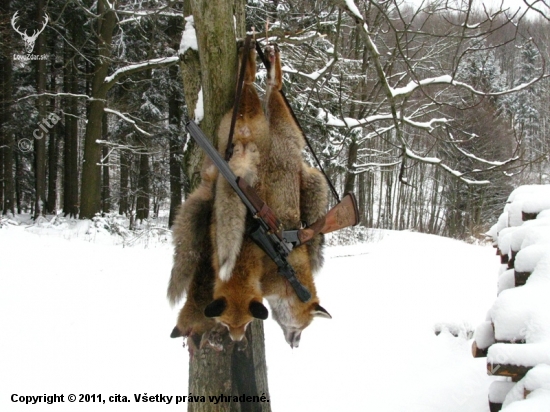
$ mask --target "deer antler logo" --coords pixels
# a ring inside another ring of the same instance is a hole
[[[34,48],[35,42],[39,35],[45,28],[49,20],[48,16],[45,14],[45,20],[43,24],[41,29],[35,30],[31,36],[27,35],[27,32],[21,32],[16,25],[16,23],[18,12],[13,15],[11,22],[12,26],[17,33],[20,34],[25,44],[25,50],[27,54],[31,54]]]

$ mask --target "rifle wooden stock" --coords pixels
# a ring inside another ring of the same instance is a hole
[[[311,240],[316,235],[320,233],[325,234],[351,226],[356,226],[359,222],[359,214],[356,200],[353,193],[347,193],[343,199],[324,216],[308,227],[298,231],[298,237],[301,245]]]

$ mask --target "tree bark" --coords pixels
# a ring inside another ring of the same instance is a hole
[[[254,320],[245,334],[249,344],[245,350],[240,350],[238,346],[232,343],[227,344],[222,352],[216,352],[209,348],[202,349],[190,358],[190,370],[189,393],[196,395],[204,395],[207,401],[209,396],[239,396],[243,395],[264,397],[268,400],[270,399],[268,388],[267,369],[265,358],[264,330],[262,321]],[[200,403],[188,403],[188,412],[271,412],[270,402],[221,402],[216,404],[209,401]]]

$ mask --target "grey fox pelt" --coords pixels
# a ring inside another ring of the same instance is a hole
[[[310,224],[325,214],[328,202],[327,195],[328,189],[324,177],[315,169],[308,166],[301,157],[305,144],[304,137],[281,93],[283,78],[279,51],[277,46],[268,45],[265,50],[265,54],[270,63],[267,78],[266,105],[266,114],[269,126],[269,151],[261,175],[266,203],[271,207],[275,214],[282,222],[285,229],[298,229],[303,220]],[[317,236],[309,245],[296,248],[290,254],[289,261],[296,271],[298,280],[312,292],[312,299],[305,303],[300,301],[284,279],[278,275],[275,265],[266,257],[264,261],[266,268],[262,281],[262,290],[270,305],[274,318],[282,328],[288,343],[293,347],[298,347],[301,333],[311,322],[314,316],[330,317],[327,311],[320,306],[313,279],[313,272],[319,269],[322,264],[322,236]]]
[[[268,312],[263,304],[260,282],[264,270],[263,265],[264,252],[245,235],[247,216],[247,209],[222,175],[217,180],[212,224],[213,258],[213,265],[216,275],[214,290],[214,299],[206,308],[204,314],[226,327],[232,340],[241,341],[248,325],[254,318],[263,319],[267,318]],[[254,86],[256,67],[256,53],[253,46],[247,56],[245,76],[233,137],[234,151],[228,165],[236,175],[242,177],[261,194],[259,178],[261,166],[261,153],[266,151],[268,129],[261,103]],[[223,117],[218,131],[219,152],[223,154],[228,143],[232,110]],[[239,54],[239,61],[242,61],[242,47]]]
[[[204,315],[204,310],[207,304],[212,300],[215,275],[212,265],[212,244],[210,234],[210,224],[212,217],[214,198],[214,184],[218,174],[217,169],[207,157],[204,161],[201,173],[202,180],[198,188],[187,198],[178,211],[173,227],[174,261],[167,292],[168,301],[173,305],[186,294],[187,298],[185,303],[179,314],[176,326],[172,332],[171,337],[188,336],[199,336],[215,326],[215,322]]]
[[[258,173],[259,153],[265,150],[268,133],[267,123],[262,108],[261,102],[254,86],[256,67],[256,52],[252,46],[248,56],[241,99],[233,136],[234,152],[229,164],[235,174],[246,179],[249,184],[259,189]],[[216,225],[214,232],[215,252],[215,265],[220,279],[226,281],[231,277],[232,271],[241,247],[244,234],[247,209],[222,175],[218,177],[214,210]],[[218,132],[218,144],[220,153],[224,154],[227,145],[231,123],[232,110],[222,118]],[[239,62],[242,62],[242,47],[239,54]]]

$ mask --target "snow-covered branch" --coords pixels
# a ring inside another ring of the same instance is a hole
[[[336,58],[333,58],[321,69],[313,72],[309,74],[298,71],[286,66],[283,67],[282,70],[287,73],[297,74],[297,75],[308,78],[314,81],[315,81],[325,74],[334,64],[336,62]]]
[[[101,140],[96,140],[96,143],[106,146],[114,150],[123,150],[128,151],[132,153],[141,155],[142,154],[154,155],[159,153],[159,151],[150,151],[144,146],[132,146],[125,144],[121,144],[109,141]],[[103,164],[97,164],[101,166]]]
[[[303,31],[292,33],[287,32],[279,28],[272,28],[267,32],[267,37],[259,35],[255,37],[257,40],[274,41],[281,43],[288,43],[293,45],[297,45],[309,42],[314,39],[322,36],[322,34],[315,30],[311,31]]]
[[[523,83],[515,87],[500,91],[488,92],[478,90],[466,83],[455,80],[449,75],[443,75],[438,77],[428,78],[418,82],[414,81],[409,82],[406,86],[394,89],[390,87],[393,97],[408,97],[416,90],[423,86],[436,85],[450,85],[464,88],[477,95],[482,96],[500,96],[520,91],[529,87],[544,78],[549,76],[544,73],[543,69],[539,75],[528,82]]]
[[[372,115],[362,119],[358,119],[347,117],[340,119],[323,109],[319,109],[317,118],[324,120],[327,126],[354,128],[367,126],[379,121],[394,120],[394,115],[389,113]],[[434,118],[423,122],[414,120],[414,118],[408,117],[402,117],[402,122],[417,128],[431,131],[438,125],[448,124],[450,120],[446,118]],[[396,118],[401,119],[400,112],[396,112]]]
[[[148,137],[152,137],[153,135],[140,128],[134,120],[125,115],[118,111],[107,108],[103,110],[107,113],[113,114],[117,116],[123,120],[131,124],[134,129],[140,133]]]
[[[358,164],[354,164],[353,168],[351,172],[352,173],[357,174],[361,174],[374,168],[379,169],[392,167],[396,166],[400,164],[400,160],[395,162],[387,163],[375,162]]]
[[[53,93],[43,92],[45,93],[27,95],[16,100],[16,102],[22,101],[31,98],[38,98],[43,96],[50,97],[67,97],[84,98],[90,100],[92,99],[87,95],[83,94],[63,93]]]
[[[183,17],[182,12],[170,11],[164,11],[160,10],[137,10],[133,11],[127,10],[120,10],[116,13],[123,15],[127,15],[137,17],[144,17],[154,15],[168,17]]]
[[[450,167],[444,163],[441,159],[434,157],[424,157],[419,155],[414,152],[409,148],[406,148],[406,156],[411,159],[424,163],[431,164],[440,167],[444,170],[468,184],[483,185],[489,185],[491,181],[485,180],[478,181],[465,178],[465,173],[460,172]]]
[[[109,88],[113,86],[116,82],[125,77],[138,72],[152,68],[168,67],[175,64],[179,61],[179,56],[173,56],[171,57],[166,57],[154,59],[129,65],[118,69],[113,73],[109,76],[105,78],[104,84]]]

